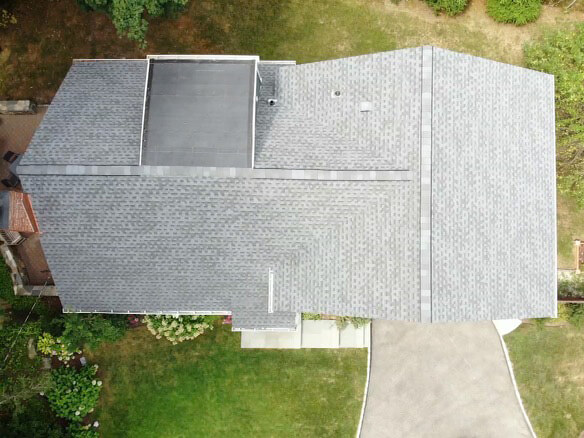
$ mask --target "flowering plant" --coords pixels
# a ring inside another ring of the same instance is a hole
[[[213,329],[211,324],[213,317],[198,315],[184,315],[180,316],[168,315],[148,315],[144,317],[143,321],[147,326],[148,330],[158,339],[165,338],[174,344],[195,338],[202,334],[207,329]]]
[[[137,327],[140,322],[139,318],[135,315],[132,314],[127,317],[128,322],[131,328],[136,327]]]
[[[39,338],[37,344],[37,348],[42,354],[52,356],[56,356],[61,362],[68,363],[71,359],[75,353],[75,351],[70,351],[72,350],[67,343],[63,342],[62,338],[55,338],[49,333],[44,332]],[[81,349],[76,352],[81,354]]]
[[[74,422],[81,422],[88,413],[92,412],[98,400],[102,382],[96,378],[97,365],[92,366],[84,366],[78,371],[70,367],[61,367],[53,370],[51,374],[52,382],[52,387],[47,393],[48,400],[51,407],[58,416]]]
[[[99,438],[99,434],[96,428],[91,425],[83,425],[79,423],[72,423],[67,427],[68,436],[71,438]]]

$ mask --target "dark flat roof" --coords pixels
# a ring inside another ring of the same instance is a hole
[[[151,59],[146,100],[142,157],[142,164],[151,165],[210,166],[221,167],[251,167],[253,148],[253,124],[255,60],[218,60],[196,59],[161,60]]]

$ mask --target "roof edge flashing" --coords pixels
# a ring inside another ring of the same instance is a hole
[[[256,61],[256,63],[260,59],[258,55],[187,55],[171,54],[163,55],[151,54],[146,57],[147,60],[159,60],[163,61],[168,60],[179,60],[186,61],[184,60],[207,61]]]

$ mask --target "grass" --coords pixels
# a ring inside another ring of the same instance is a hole
[[[525,324],[505,337],[514,368],[514,372],[525,407],[538,437],[569,438],[577,437],[584,429],[584,346],[584,329],[578,329],[572,325],[539,327]]]
[[[317,350],[240,350],[240,334],[231,332],[230,327],[219,325],[214,330],[192,341],[173,346],[166,340],[156,340],[144,327],[130,331],[125,338],[89,354],[90,360],[99,364],[104,385],[96,415],[100,422],[101,437],[192,437],[196,436],[279,437],[313,436],[326,437],[351,437],[355,435],[359,418],[366,375],[366,349]]]
[[[423,1],[403,1],[398,5],[378,0],[316,0],[309,2],[302,0],[192,0],[183,14],[174,19],[151,19],[146,49],[142,50],[135,43],[117,35],[109,18],[100,13],[83,11],[74,0],[5,0],[19,22],[0,31],[0,98],[35,98],[39,103],[50,102],[74,58],[142,58],[148,53],[211,53],[258,54],[265,59],[293,59],[300,63],[426,44],[430,44],[510,63],[522,64],[522,44],[541,35],[546,28],[584,19],[582,12],[563,14],[560,8],[545,7],[538,23],[519,28],[495,23],[486,13],[484,0],[474,0],[461,17],[436,16]]]
[[[561,269],[573,269],[573,261],[572,248],[574,239],[584,239],[584,209],[580,206],[576,200],[571,197],[566,195],[558,194],[557,201],[558,217],[558,267]]]

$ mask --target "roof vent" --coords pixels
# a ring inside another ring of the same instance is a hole
[[[331,93],[331,95],[334,99],[334,97],[339,97],[341,95],[341,91],[337,90]]]
[[[364,101],[360,103],[360,111],[363,112],[369,112],[373,110],[373,106],[372,102],[366,101]]]
[[[267,100],[269,106],[275,106],[277,102],[277,99],[275,99],[271,98]]]

